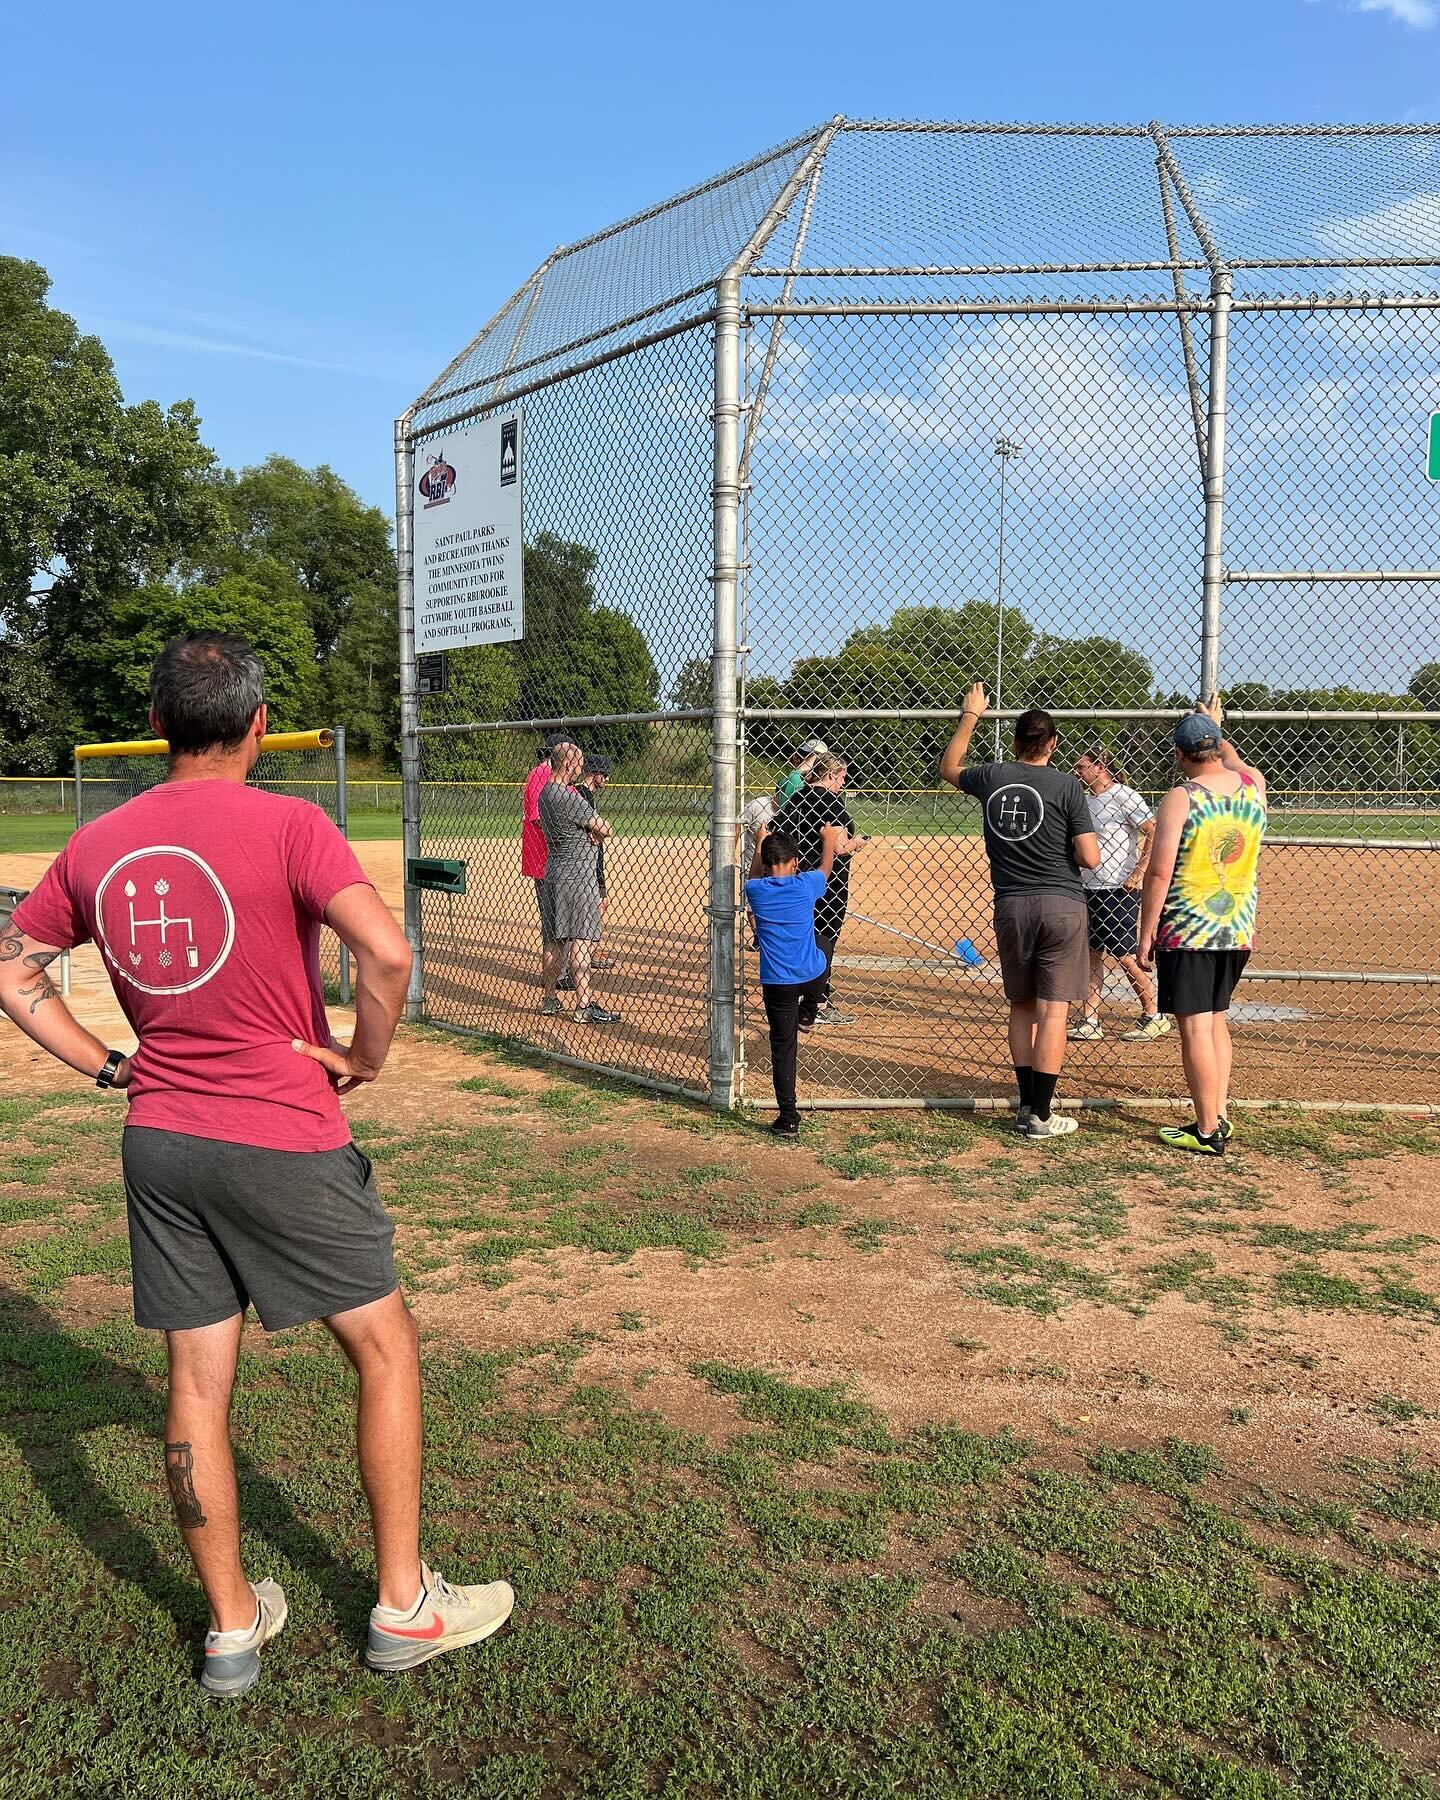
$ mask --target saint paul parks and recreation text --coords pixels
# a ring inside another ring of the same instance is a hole
[[[514,629],[516,606],[510,576],[511,537],[494,525],[483,525],[473,530],[461,530],[437,537],[434,549],[424,555],[419,582],[428,638],[439,644],[473,642],[477,626],[486,636],[513,637],[520,634]]]

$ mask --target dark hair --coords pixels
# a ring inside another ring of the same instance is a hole
[[[1078,753],[1077,760],[1087,760],[1096,764],[1117,782],[1123,782],[1124,777],[1121,768],[1113,758],[1111,753],[1103,744],[1094,744],[1084,748]]]
[[[1058,734],[1056,724],[1049,712],[1039,708],[1032,708],[1022,713],[1016,720],[1014,730],[1014,742],[1016,751],[1021,755],[1033,755],[1043,750]]]
[[[172,752],[195,754],[218,748],[233,749],[241,745],[265,699],[263,669],[258,655],[242,638],[215,631],[190,631],[168,642],[152,668],[150,687],[151,707]]]
[[[793,838],[783,831],[772,830],[764,839],[761,846],[761,865],[767,869],[773,869],[782,864],[799,860],[799,849]]]

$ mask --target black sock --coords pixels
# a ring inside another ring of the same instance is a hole
[[[1031,1104],[1034,1115],[1042,1123],[1050,1118],[1052,1104],[1059,1073],[1047,1073],[1036,1070],[1032,1074],[1031,1081],[1032,1095]]]
[[[1032,1066],[1013,1065],[1018,1089],[1020,1105],[1026,1107],[1031,1105],[1034,1076]]]

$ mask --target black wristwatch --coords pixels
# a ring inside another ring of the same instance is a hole
[[[112,1050],[108,1053],[105,1063],[97,1075],[95,1085],[102,1090],[111,1088],[125,1058],[122,1052]]]

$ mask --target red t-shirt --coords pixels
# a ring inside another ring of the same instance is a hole
[[[65,948],[93,939],[101,949],[118,1001],[139,1039],[129,1091],[128,1123],[210,1139],[289,1151],[324,1151],[345,1145],[351,1137],[329,1073],[291,1048],[292,1038],[323,1045],[329,1042],[318,954],[320,920],[337,892],[368,879],[346,840],[322,810],[309,803],[221,779],[161,784],[77,831],[40,883],[14,912],[14,928],[47,945]]]
[[[525,783],[522,811],[522,875],[538,880],[544,878],[548,857],[547,843],[539,821],[539,795],[552,778],[552,770],[548,761],[543,761],[534,768]]]

